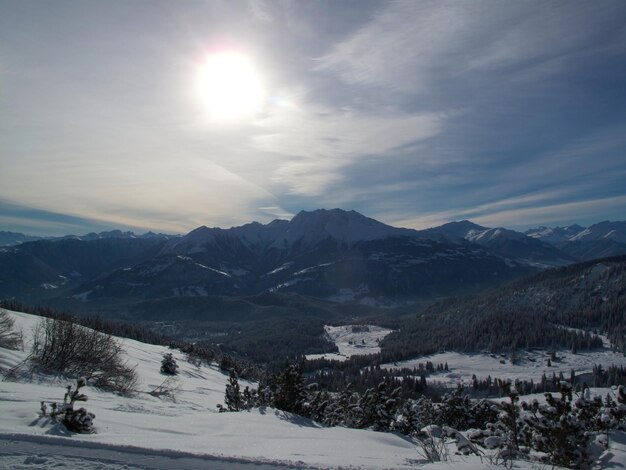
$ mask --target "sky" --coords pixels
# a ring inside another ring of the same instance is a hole
[[[228,227],[255,221],[264,223],[318,207],[352,209],[391,225],[424,228],[466,218],[485,226],[517,228],[626,219],[626,3],[622,1],[432,1],[106,0],[0,0],[0,229],[39,235],[77,234],[115,228],[183,234],[201,225]]]

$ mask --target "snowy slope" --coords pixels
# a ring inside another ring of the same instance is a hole
[[[98,448],[125,449],[128,445],[160,452],[182,452],[195,455],[223,457],[270,463],[287,462],[319,468],[354,466],[360,468],[410,468],[417,455],[412,441],[399,435],[341,428],[325,428],[310,421],[288,413],[268,408],[238,413],[217,413],[216,404],[222,403],[227,377],[215,367],[196,367],[187,362],[181,353],[162,346],[149,345],[126,339],[119,339],[126,351],[129,364],[135,364],[141,381],[138,395],[130,399],[87,387],[85,392],[90,399],[85,408],[96,414],[95,427],[98,433],[91,435],[70,435],[61,427],[43,418],[38,418],[40,400],[61,401],[68,379],[23,374],[19,382],[2,382],[0,389],[0,440],[7,440],[12,434],[34,436],[37,442],[45,442],[50,438],[61,439],[72,445],[76,443],[94,445]],[[162,382],[164,377],[159,373],[161,357],[166,352],[172,352],[178,362],[181,390],[174,401],[157,399],[146,393]],[[0,349],[0,369],[5,370],[26,359],[29,344],[24,352]],[[27,314],[10,312],[27,338],[39,318]]]
[[[626,221],[610,222],[612,221],[603,221],[587,228],[569,239],[572,241],[594,241],[604,239],[608,239],[622,243],[626,243]]]
[[[222,470],[265,470],[275,468],[337,468],[396,469],[423,468],[431,470],[472,469],[497,469],[486,458],[464,457],[451,452],[447,461],[429,464],[420,455],[411,439],[397,434],[340,428],[325,428],[307,419],[269,408],[237,413],[216,413],[216,404],[222,401],[227,377],[214,367],[196,367],[187,362],[180,352],[121,338],[129,364],[136,365],[141,380],[136,397],[122,397],[87,387],[85,392],[89,397],[86,407],[95,414],[96,434],[82,435],[68,433],[65,428],[38,416],[40,400],[60,400],[69,380],[30,373],[24,369],[18,373],[19,382],[3,381],[0,389],[0,468],[28,470],[70,469],[129,470],[211,469]],[[159,399],[145,393],[164,380],[159,371],[161,358],[165,352],[172,352],[180,367],[179,377],[181,389],[175,400]],[[10,351],[0,348],[0,370],[14,367],[27,358],[32,329],[40,318],[22,313],[9,312],[25,335],[25,351]],[[623,468],[626,461],[626,441],[619,435],[614,438],[612,448],[601,457],[599,468]],[[535,463],[517,462],[514,468],[531,469],[546,468]]]

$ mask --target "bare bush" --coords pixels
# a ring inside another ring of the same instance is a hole
[[[22,334],[14,330],[15,322],[8,314],[6,310],[0,308],[0,347],[11,349],[20,349],[23,343],[22,338]]]
[[[69,321],[56,320],[49,318],[44,318],[37,324],[34,335],[32,355],[34,362],[40,367],[45,370],[85,377],[93,386],[125,394],[133,393],[138,381],[134,368],[129,368],[122,358],[123,350],[119,343],[111,336],[78,325]]]
[[[446,441],[447,435],[441,427],[436,425],[429,425],[422,429],[416,436],[417,444],[416,450],[419,456],[431,463],[442,461],[448,461],[449,451]]]

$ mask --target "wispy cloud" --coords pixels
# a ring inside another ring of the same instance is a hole
[[[626,204],[626,196],[611,197],[594,199],[542,206],[530,207],[498,212],[479,217],[475,220],[482,224],[514,227],[544,224],[567,223],[574,221],[589,220],[600,221],[597,219],[599,211],[615,210],[623,217],[622,211]]]
[[[615,3],[606,2],[593,9],[584,2],[550,3],[540,2],[512,2],[486,1],[461,3],[452,1],[398,1],[387,3],[372,21],[346,40],[339,43],[321,59],[319,69],[334,72],[347,82],[393,87],[408,93],[426,93],[443,78],[446,84],[474,81],[474,73],[489,74],[495,71],[511,71],[520,72],[520,68],[535,69],[540,62],[546,65],[546,70],[554,71],[554,60],[558,57],[566,57],[597,49],[602,50],[610,39],[603,35],[607,28],[614,28],[621,20],[616,15],[622,8]]]
[[[597,216],[599,211],[615,210],[619,217],[623,217],[622,210],[626,203],[626,195],[558,203],[548,203],[552,199],[563,195],[559,192],[549,192],[508,199],[463,210],[452,210],[405,219],[394,220],[392,225],[421,229],[437,226],[456,220],[470,219],[474,222],[490,227],[527,227],[532,225],[566,223],[574,221],[582,222],[586,220],[598,221]]]
[[[341,181],[344,168],[367,156],[377,155],[384,159],[386,153],[399,147],[429,138],[439,133],[442,126],[443,116],[434,113],[414,114],[395,113],[363,114],[351,109],[322,108],[308,103],[303,103],[260,121],[261,132],[253,138],[253,147],[260,151],[282,156],[272,176],[274,182],[286,186],[290,193],[309,196],[318,196],[329,186]]]

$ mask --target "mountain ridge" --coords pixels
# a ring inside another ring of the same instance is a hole
[[[571,255],[559,247],[509,229],[484,227],[467,220],[419,231],[391,226],[353,211],[319,209],[315,211],[302,211],[290,220],[277,219],[266,224],[255,222],[226,229],[201,226],[180,237],[160,236],[135,237],[131,232],[113,231],[102,233],[107,238],[42,240],[0,249],[0,297],[54,303],[56,307],[93,312],[99,311],[132,312],[132,306],[139,303],[168,306],[185,303],[187,310],[202,311],[209,297],[223,296],[237,298],[267,293],[300,295],[335,302],[385,308],[413,302],[430,302],[450,296],[475,293],[549,267],[566,265],[597,252],[611,254],[622,245],[611,238],[601,237],[597,240],[568,242],[568,248],[576,247],[579,251]]]

